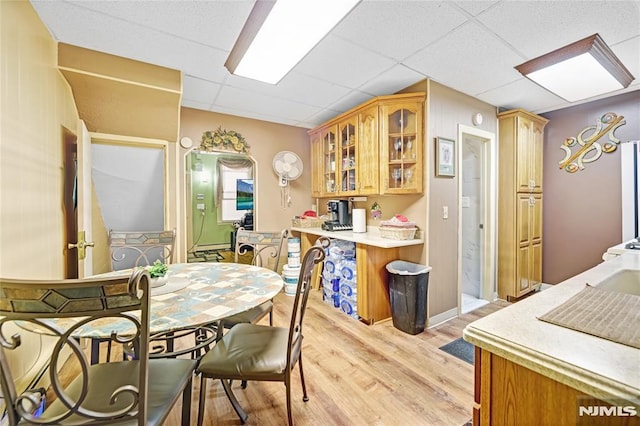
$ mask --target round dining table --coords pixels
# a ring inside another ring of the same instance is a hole
[[[284,284],[283,279],[277,272],[263,267],[244,264],[210,262],[212,263],[181,263],[168,265],[167,280],[165,284],[151,289],[150,302],[150,335],[160,334],[206,326],[224,318],[249,310],[275,297],[282,289]],[[75,337],[92,339],[92,364],[97,361],[97,347],[93,345],[110,338],[114,331],[120,335],[129,335],[134,333],[131,322],[112,318],[96,319],[76,330]],[[92,278],[129,275],[133,272],[129,269],[92,276]],[[68,326],[67,321],[78,321],[74,318],[44,319],[43,321],[55,323],[64,327]],[[45,330],[36,330],[29,324],[31,331],[47,333]]]

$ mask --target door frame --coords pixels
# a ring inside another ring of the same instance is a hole
[[[496,134],[491,132],[464,125],[458,124],[458,137],[460,153],[457,157],[457,167],[461,174],[458,180],[458,239],[457,246],[458,272],[457,277],[458,315],[461,314],[462,305],[461,301],[462,289],[462,215],[462,142],[467,135],[482,139],[485,144],[482,160],[483,164],[484,202],[485,209],[482,215],[483,219],[483,231],[482,281],[480,291],[480,298],[491,301],[496,299],[497,233],[497,143]]]
[[[172,162],[175,156],[172,145],[166,140],[129,136],[109,134],[97,132],[89,132],[91,145],[96,144],[144,148],[162,149],[164,157],[164,171],[163,175],[164,195],[163,203],[164,225],[164,229],[176,229],[177,235],[181,233],[177,227],[176,212],[179,206],[173,206],[171,200],[170,191],[174,190],[175,186],[171,182],[171,178]],[[105,269],[107,264],[110,268],[109,252],[107,238],[108,231],[103,223],[94,223],[94,235],[96,243],[95,254],[98,258],[94,263],[99,269]],[[174,260],[177,262],[183,261],[178,255]],[[93,206],[99,209],[97,199]],[[88,169],[90,174],[91,168]]]

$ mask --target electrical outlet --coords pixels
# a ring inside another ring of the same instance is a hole
[[[198,203],[196,206],[197,209],[200,210],[204,211],[205,209],[205,204],[203,203]]]
[[[443,206],[442,211],[442,218],[444,219],[448,219],[448,206]]]
[[[463,196],[461,199],[462,208],[470,208],[470,197],[466,196]]]
[[[197,194],[196,197],[197,200],[204,200],[205,197],[204,194]]]

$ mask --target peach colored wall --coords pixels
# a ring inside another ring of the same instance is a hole
[[[69,86],[57,69],[57,51],[56,44],[28,1],[0,1],[1,78],[0,89],[2,95],[0,137],[0,276],[27,278],[64,278],[63,248],[65,242],[62,203],[63,181],[63,159],[62,128],[78,135],[78,115]]]
[[[550,120],[545,129],[544,158],[543,255],[543,282],[555,284],[594,266],[602,261],[601,257],[607,248],[622,242],[620,153],[619,149],[609,154],[604,154],[595,162],[586,164],[584,170],[571,174],[559,169],[559,163],[565,156],[559,147],[567,137],[575,137],[586,127],[595,125],[597,119],[607,112],[613,112],[626,118],[626,124],[620,127],[615,134],[622,141],[638,139],[640,134],[640,92],[637,91],[549,113],[541,114]],[[605,135],[600,141],[607,140]]]
[[[190,137],[197,147],[200,143],[203,132],[216,129],[220,126],[224,129],[237,131],[245,138],[250,146],[250,155],[254,158],[256,165],[256,229],[267,230],[277,230],[290,227],[292,217],[310,209],[314,201],[310,194],[310,148],[307,129],[234,116],[186,108],[181,109],[180,137]],[[282,206],[280,201],[281,195],[278,179],[272,168],[272,161],[276,153],[284,150],[292,151],[302,159],[304,166],[302,177],[290,183],[291,206]],[[185,178],[184,161],[180,161],[177,179],[183,191],[183,197],[178,202],[185,206],[190,202],[185,199],[187,195]],[[181,158],[188,151],[180,148]],[[185,219],[190,221],[189,214],[185,211]],[[189,229],[192,223],[188,222],[185,229]]]

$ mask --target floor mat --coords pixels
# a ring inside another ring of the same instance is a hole
[[[473,344],[466,342],[463,338],[459,338],[439,348],[445,352],[458,358],[468,363],[473,365],[474,363],[475,346]]]
[[[193,252],[188,254],[188,262],[218,262],[225,259],[223,255],[222,255],[220,250],[213,249],[215,250],[201,250]]]

